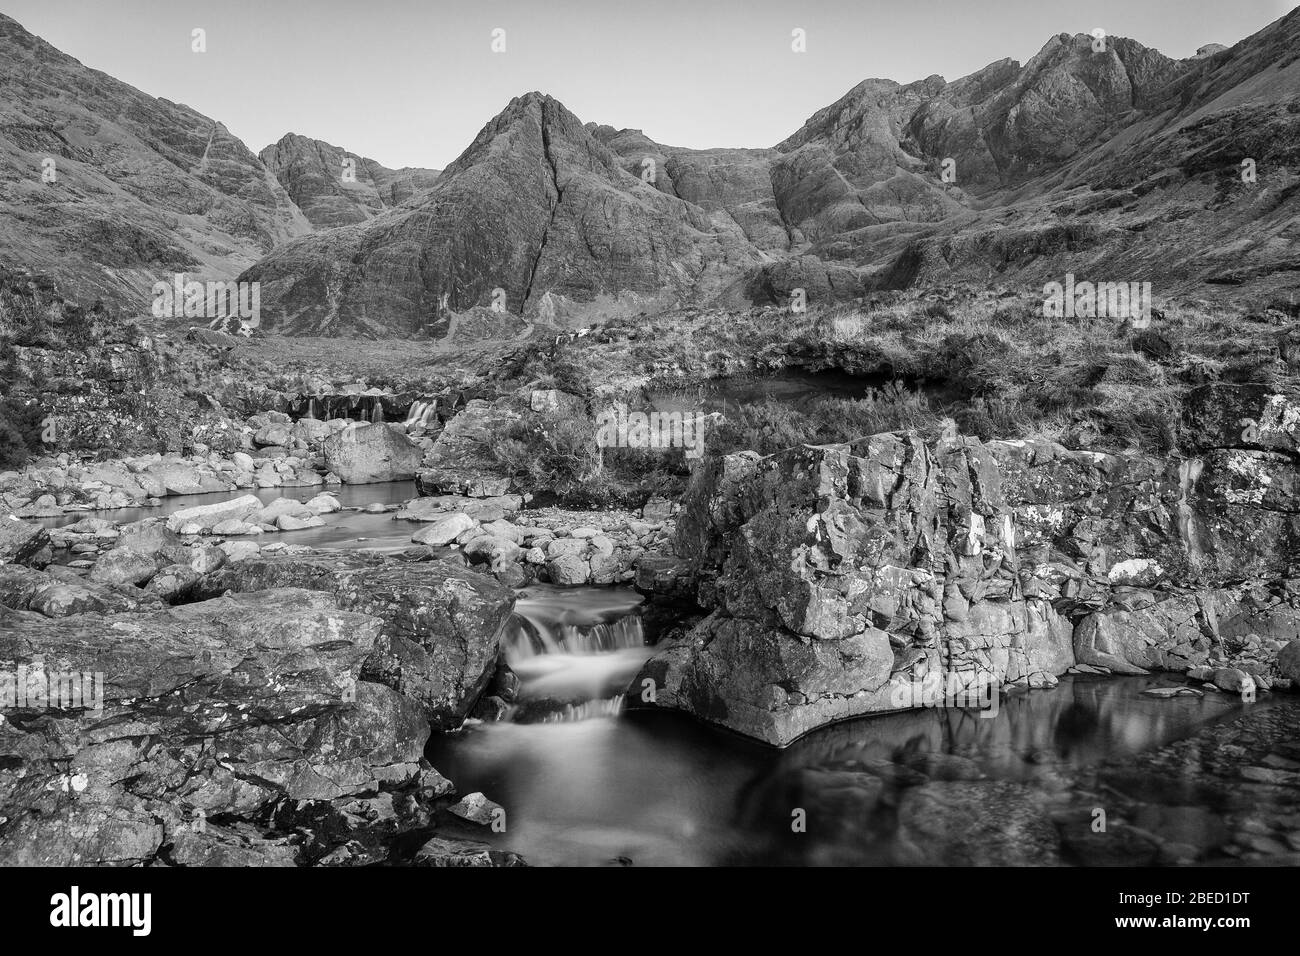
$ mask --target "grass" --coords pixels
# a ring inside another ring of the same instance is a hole
[[[1282,358],[1286,342],[1300,335],[1294,310],[1275,308],[1232,314],[1204,305],[1165,305],[1145,330],[1112,318],[1045,318],[1040,299],[984,293],[958,294],[945,301],[901,297],[867,309],[837,306],[797,315],[771,308],[737,312],[692,311],[653,319],[617,320],[551,354],[537,353],[523,363],[528,375],[590,399],[598,395],[695,384],[733,374],[775,374],[787,369],[838,370],[862,377],[868,383],[895,382],[908,393],[878,391],[860,402],[830,401],[799,413],[765,402],[733,414],[709,452],[835,440],[843,434],[907,427],[931,434],[950,417],[962,433],[983,438],[1047,438],[1075,448],[1169,454],[1176,449],[1182,401],[1189,390],[1208,381],[1261,382],[1280,389],[1300,384],[1300,374]],[[1291,357],[1300,365],[1299,344]]]

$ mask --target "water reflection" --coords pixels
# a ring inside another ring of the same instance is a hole
[[[677,714],[645,710],[560,724],[483,723],[430,741],[429,759],[465,792],[481,790],[508,808],[510,832],[490,839],[536,863],[590,865],[611,864],[946,865],[1170,862],[1167,853],[1189,852],[1192,860],[1218,855],[1233,821],[1221,819],[1211,798],[1188,810],[1184,787],[1170,806],[1119,801],[1111,779],[1098,772],[1126,766],[1139,777],[1165,774],[1137,768],[1136,760],[1252,708],[1300,708],[1300,702],[1275,695],[1252,706],[1226,695],[1153,699],[1140,692],[1169,677],[1064,678],[1056,689],[1009,695],[994,719],[956,708],[921,710],[844,722],[815,732],[779,752]],[[1110,833],[1093,840],[1091,811],[1101,800],[1117,814]],[[529,616],[544,612],[526,603]],[[1190,841],[1189,827],[1204,835]]]
[[[55,517],[34,520],[48,528],[64,527],[87,517],[102,518],[120,523],[167,516],[177,511],[203,505],[215,504],[251,494],[267,505],[283,497],[306,501],[327,490],[334,494],[343,508],[361,508],[373,504],[391,505],[405,503],[416,495],[414,483],[410,481],[375,483],[375,484],[253,489],[197,495],[168,496],[156,507],[138,507],[88,512],[76,512]],[[270,533],[250,539],[262,545],[279,542],[325,549],[361,548],[394,551],[411,546],[411,534],[420,527],[405,521],[394,521],[391,513],[367,513],[360,511],[343,511],[325,515],[326,526],[286,532]]]

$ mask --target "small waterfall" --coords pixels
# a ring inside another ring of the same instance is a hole
[[[628,589],[591,588],[565,589],[535,587],[521,593],[503,639],[506,662],[519,680],[516,704],[508,718],[535,721],[568,721],[616,715],[622,711],[624,690],[652,651],[645,642],[641,618],[637,610],[641,597]]]
[[[438,424],[437,413],[437,399],[431,400],[420,400],[413,403],[410,408],[406,420],[406,424],[408,431],[418,428],[428,430],[433,428]]]

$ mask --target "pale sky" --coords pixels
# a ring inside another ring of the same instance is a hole
[[[1235,43],[1293,8],[1287,0],[967,0],[479,0],[0,0],[0,11],[83,63],[157,96],[182,102],[222,122],[255,152],[290,131],[319,138],[390,166],[446,167],[512,97],[535,89],[555,96],[584,121],[641,129],[656,142],[686,147],[765,147],[777,143],[865,77],[884,77],[906,83],[936,73],[952,81],[1004,56],[1026,62],[1052,35],[1104,29],[1111,35],[1129,36],[1170,56],[1186,57],[1208,42]],[[206,30],[207,53],[191,52],[191,30]],[[791,30],[806,30],[807,53],[791,52]],[[506,52],[491,52],[493,29],[505,29]]]

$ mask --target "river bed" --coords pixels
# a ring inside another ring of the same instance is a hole
[[[1235,718],[1276,711],[1300,725],[1300,702],[1290,695],[1263,695],[1253,704],[1223,693],[1158,699],[1142,695],[1146,688],[1183,682],[1173,675],[1115,678],[1065,675],[1057,688],[1004,695],[995,717],[960,708],[933,708],[858,719],[819,729],[783,750],[769,748],[679,714],[613,707],[572,708],[557,720],[481,723],[430,740],[427,757],[465,793],[481,790],[508,810],[508,831],[486,838],[537,863],[560,865],[962,865],[1007,864],[1058,865],[1105,862],[1134,864],[1180,861],[1153,857],[1153,846],[1171,846],[1193,858],[1231,859],[1233,833],[1265,828],[1284,841],[1293,828],[1300,851],[1300,808],[1288,796],[1253,797],[1244,821],[1224,802],[1175,788],[1170,797],[1147,801],[1146,792],[1171,786],[1166,749]],[[586,589],[551,597],[552,620],[612,623],[637,609],[626,588]],[[629,652],[601,638],[587,643],[586,655],[597,660]],[[1208,786],[1198,765],[1182,769],[1188,786]],[[571,660],[560,673],[600,672],[600,662],[574,666]],[[569,643],[560,656],[581,659],[583,641]],[[541,598],[534,593],[527,614],[537,617]],[[1113,774],[1123,776],[1125,793],[1114,793]]]

